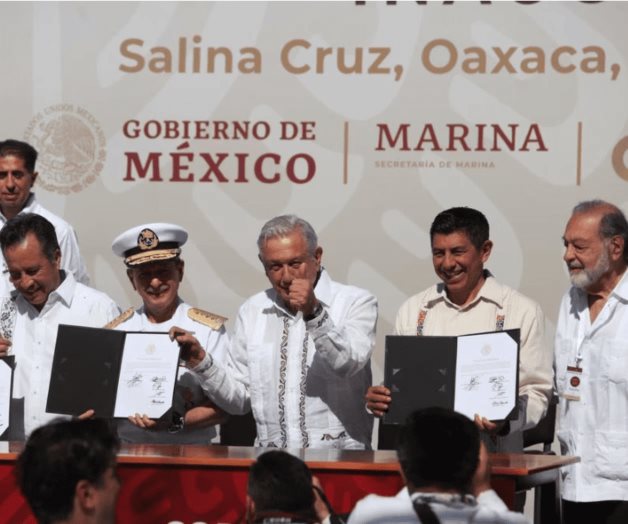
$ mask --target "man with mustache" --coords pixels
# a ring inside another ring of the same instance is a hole
[[[581,202],[573,210],[563,236],[565,251],[564,256],[572,286],[563,297],[560,307],[555,340],[555,362],[556,384],[560,399],[558,436],[563,454],[580,456],[581,462],[563,469],[562,493],[565,523],[583,522],[610,523],[628,522],[628,280],[626,269],[628,262],[628,225],[625,215],[615,205],[599,200]]]
[[[0,227],[16,215],[26,213],[35,213],[44,217],[54,225],[57,238],[63,257],[61,263],[62,269],[73,274],[76,281],[88,285],[89,279],[84,262],[80,254],[76,234],[71,225],[39,204],[32,189],[38,175],[35,169],[38,152],[29,144],[16,140],[8,139],[0,143]],[[0,280],[0,296],[7,296],[13,288],[9,279],[6,263],[2,259],[3,274]]]
[[[188,233],[178,225],[163,223],[151,223],[133,227],[119,235],[113,242],[112,247],[115,254],[123,258],[127,269],[127,275],[134,289],[142,299],[142,305],[136,310],[130,308],[107,326],[126,331],[171,331],[173,337],[188,331],[195,334],[187,335],[219,362],[225,359],[228,343],[228,338],[224,325],[226,318],[193,307],[183,302],[178,293],[184,272],[184,261],[180,258],[181,248],[187,241]],[[131,414],[128,421],[119,421],[118,432],[122,442],[206,444],[217,439],[217,424],[225,418],[224,413],[214,405],[202,389],[198,378],[180,366],[176,387],[172,413],[158,421],[149,418],[144,414]]]
[[[439,213],[433,221],[430,231],[433,267],[441,282],[410,298],[401,307],[397,315],[394,333],[398,335],[435,336],[454,336],[507,329],[520,329],[519,411],[518,417],[501,427],[477,414],[474,420],[479,427],[492,437],[484,439],[490,451],[520,451],[523,446],[522,430],[537,424],[546,411],[552,387],[551,351],[544,339],[544,316],[538,304],[514,290],[498,282],[484,266],[490,256],[493,244],[489,239],[489,223],[480,211],[466,207],[455,207]],[[366,396],[367,406],[376,416],[382,416],[388,409],[391,399],[389,389],[384,386],[370,387]]]

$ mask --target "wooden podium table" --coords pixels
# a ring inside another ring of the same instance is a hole
[[[514,507],[516,490],[525,489],[530,489],[546,483],[553,482],[558,469],[563,466],[579,462],[580,457],[536,454],[518,454],[496,453],[491,455],[491,483],[493,488],[510,508]]]
[[[140,524],[165,524],[173,522],[194,523],[237,523],[243,514],[249,466],[256,457],[268,449],[243,447],[209,446],[141,445],[124,445],[119,453],[118,470],[123,483],[118,506],[118,522]],[[290,452],[304,460],[319,479],[331,503],[339,513],[348,513],[357,501],[368,494],[395,495],[403,485],[398,470],[395,451],[383,451],[290,450]],[[536,455],[497,454],[492,457],[493,486],[511,508],[517,478],[532,478],[535,474],[578,461],[576,457],[563,457]],[[5,522],[35,522],[15,484],[13,469],[15,460],[22,447],[21,443],[0,442],[0,514]]]

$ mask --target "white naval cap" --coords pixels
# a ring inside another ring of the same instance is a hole
[[[136,226],[120,234],[112,243],[112,249],[115,254],[123,258],[126,266],[134,266],[146,263],[177,258],[181,252],[180,247],[187,241],[188,235],[187,231],[178,225],[166,223],[151,223]]]

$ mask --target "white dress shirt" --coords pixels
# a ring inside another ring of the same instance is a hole
[[[374,296],[362,289],[337,283],[323,270],[315,288],[315,295],[324,308],[318,317],[306,322],[301,312],[294,315],[287,311],[278,300],[275,291],[271,289],[253,296],[241,306],[235,326],[228,365],[224,367],[203,361],[194,370],[203,376],[203,386],[216,403],[229,413],[240,414],[252,409],[257,428],[257,445],[266,447],[295,448],[371,448],[372,418],[363,408],[363,396],[371,381],[370,359],[375,340],[375,328],[377,317],[377,303]]]
[[[160,323],[153,323],[148,319],[143,306],[137,309],[132,317],[117,326],[116,329],[127,331],[162,331],[167,332],[171,327],[176,326],[194,333],[194,335],[206,352],[210,353],[215,361],[219,363],[225,362],[228,349],[228,336],[224,326],[217,330],[190,318],[187,313],[192,307],[179,300],[179,304],[173,316],[168,321]],[[169,420],[155,429],[147,430],[138,427],[126,420],[120,420],[118,424],[118,432],[122,442],[193,444],[206,444],[217,439],[218,425],[203,428],[185,427],[180,431],[173,433],[168,432]],[[204,393],[197,376],[184,367],[179,366],[178,376],[173,405],[173,410],[183,416],[186,411],[211,399]]]
[[[26,437],[37,427],[60,415],[46,412],[46,405],[58,328],[58,324],[67,324],[94,327],[102,327],[120,313],[117,305],[104,293],[76,282],[72,274],[66,273],[65,277],[57,289],[51,292],[45,305],[39,312],[18,293],[14,291],[16,314],[11,350],[16,359],[16,367],[14,377],[13,398],[17,399],[24,398],[24,428]]]
[[[528,522],[522,514],[509,511],[505,504],[493,490],[483,491],[477,498],[477,504],[466,504],[462,502],[449,501],[451,495],[431,493],[427,494],[413,493],[413,497],[425,496],[429,499],[442,499],[443,503],[435,502],[428,503],[441,524],[458,524],[463,523],[486,524],[523,524]],[[416,524],[419,520],[407,489],[403,488],[395,497],[386,497],[375,495],[369,495],[357,503],[348,520],[348,524]],[[453,498],[459,501],[459,496]]]
[[[563,498],[576,502],[588,502],[608,500],[628,500],[628,271],[626,271],[593,323],[590,319],[587,296],[584,291],[573,287],[565,294],[561,302],[555,340],[555,365],[557,389],[560,397],[558,436],[563,454],[580,456],[582,462],[560,469],[563,476]],[[570,378],[566,366],[581,367],[578,401],[564,398],[565,393],[574,396],[572,391],[568,391]]]

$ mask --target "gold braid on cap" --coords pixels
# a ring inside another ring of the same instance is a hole
[[[132,266],[155,261],[166,260],[174,258],[180,255],[181,251],[181,248],[173,248],[169,249],[157,249],[133,254],[128,256],[124,259],[124,263],[128,266]]]

